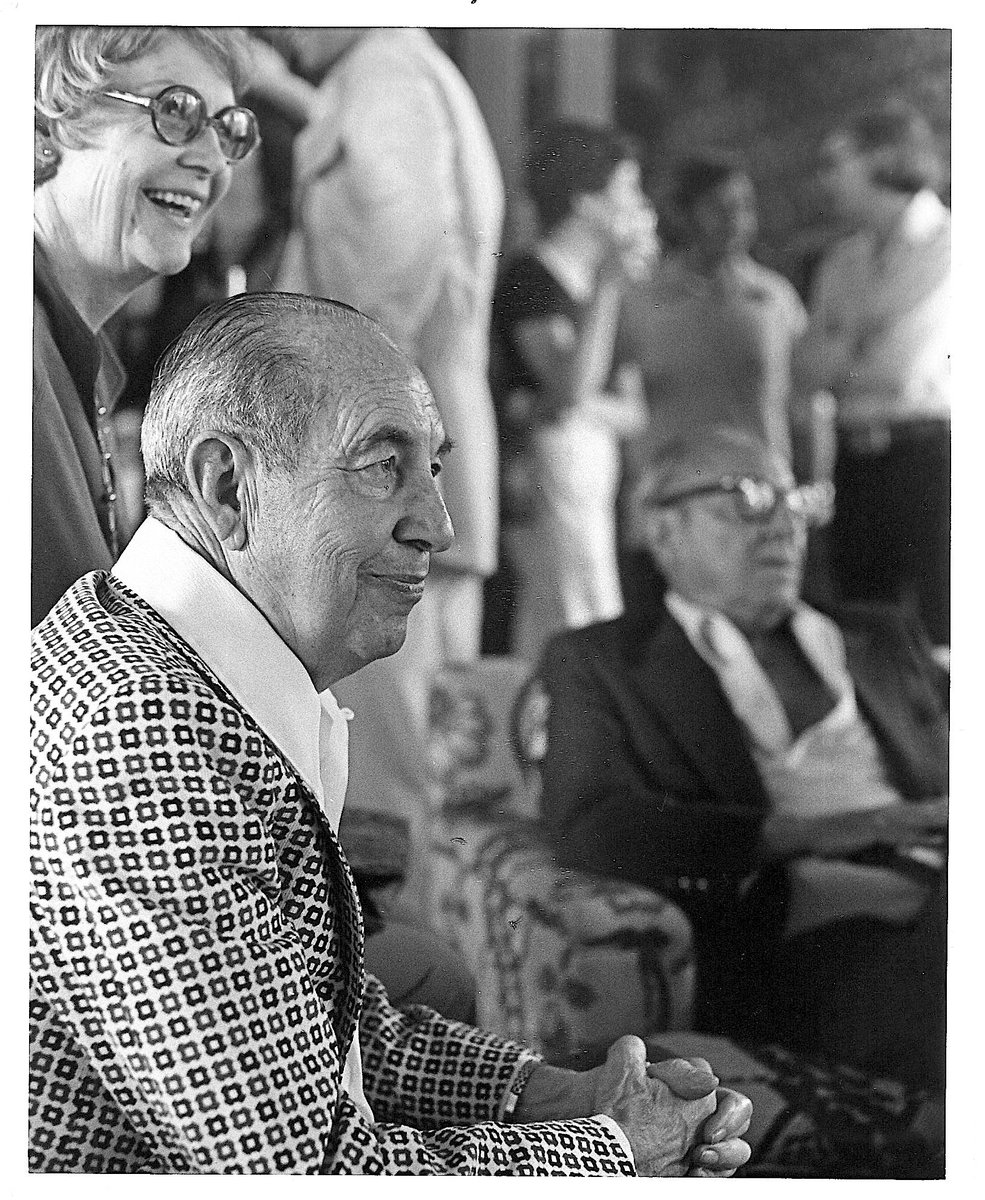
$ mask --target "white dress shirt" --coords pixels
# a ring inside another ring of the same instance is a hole
[[[751,753],[774,808],[780,812],[808,817],[877,808],[899,801],[901,797],[889,780],[878,744],[858,709],[854,685],[847,668],[843,636],[833,621],[801,602],[791,615],[791,630],[805,656],[837,699],[833,708],[821,720],[794,736],[782,702],[741,631],[723,614],[701,608],[671,591],[665,598],[666,608],[682,627],[692,645],[713,670],[734,713],[746,731]]]
[[[933,192],[927,189],[913,196],[888,244],[882,247],[869,232],[858,233],[835,246],[821,266],[809,309],[813,328],[839,336],[850,334],[859,343],[848,379],[838,390],[838,420],[843,426],[924,418],[949,418],[950,406],[949,304],[950,284],[950,213]]]
[[[146,518],[113,568],[113,574],[146,602],[190,645],[295,767],[320,804],[333,830],[337,833],[348,779],[348,723],[352,711],[340,708],[329,689],[318,693],[303,665],[272,628],[260,611],[237,589],[168,527],[153,518]],[[352,1040],[344,1067],[342,1085],[369,1123],[375,1120],[363,1090],[361,1057],[358,1038]]]

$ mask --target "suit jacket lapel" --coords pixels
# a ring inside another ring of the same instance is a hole
[[[223,701],[241,711],[283,764],[288,777],[294,781],[316,815],[326,868],[330,876],[335,904],[333,915],[340,952],[339,984],[333,1002],[333,1023],[343,1059],[355,1033],[365,989],[364,934],[361,910],[354,880],[338,839],[325,816],[316,797],[277,745],[256,722],[198,654],[153,608],[114,577],[112,585],[118,596],[153,623],[178,653],[185,657]]]
[[[898,653],[879,652],[868,629],[844,628],[847,664],[854,683],[859,708],[873,730],[897,785],[906,797],[924,798],[946,793],[947,730],[936,703],[931,682],[907,668],[907,660]]]
[[[665,614],[652,635],[637,671],[637,680],[648,703],[705,780],[716,799],[731,803],[751,799],[765,807],[767,799],[741,729],[711,669],[690,644],[685,633],[669,614]]]
[[[336,901],[335,911],[342,962],[341,980],[342,986],[334,1004],[336,1034],[343,1056],[347,1054],[359,1019],[365,987],[364,931],[362,915],[354,880],[337,837],[324,817],[314,795],[305,789],[316,810],[322,833],[327,843],[326,861],[332,876],[333,890]]]

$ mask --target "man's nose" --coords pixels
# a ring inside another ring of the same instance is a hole
[[[410,499],[407,512],[401,519],[395,531],[395,535],[399,541],[421,543],[423,548],[436,554],[448,549],[454,538],[454,529],[436,479],[428,473],[415,490]]]
[[[796,538],[806,534],[806,523],[802,515],[795,511],[788,497],[783,495],[778,500],[766,524],[768,530],[772,536],[782,535]]]

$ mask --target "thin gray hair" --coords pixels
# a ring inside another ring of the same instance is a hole
[[[185,460],[194,438],[204,431],[231,434],[254,452],[258,462],[267,472],[297,468],[313,419],[326,392],[326,380],[313,369],[316,359],[336,366],[340,385],[359,368],[362,356],[350,348],[356,343],[351,335],[359,325],[379,337],[374,361],[379,362],[379,349],[399,351],[376,324],[355,309],[338,301],[283,292],[245,293],[204,309],[172,344],[158,363],[142,425],[141,448],[146,477],[145,494],[149,512],[162,512],[176,493],[188,493]]]

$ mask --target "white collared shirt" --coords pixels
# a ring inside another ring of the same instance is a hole
[[[113,574],[153,608],[193,648],[288,759],[316,797],[334,831],[338,831],[348,778],[348,723],[352,711],[340,708],[330,689],[317,693],[305,668],[252,603],[172,530],[150,516],[140,526],[114,567]],[[369,1123],[374,1119],[363,1089],[358,1036],[351,1043],[343,1072],[342,1085]]]
[[[887,244],[882,246],[869,231],[850,236],[835,246],[821,265],[810,301],[811,325],[825,333],[852,337],[858,345],[847,381],[838,387],[838,420],[844,425],[923,418],[948,418],[950,410],[950,214],[933,191],[923,190],[912,198]]]
[[[837,699],[833,708],[821,720],[794,736],[782,702],[742,632],[723,614],[697,606],[675,592],[666,593],[665,606],[681,626],[692,645],[713,670],[734,713],[747,732],[751,754],[776,811],[803,816],[818,816],[885,806],[902,798],[888,779],[880,750],[857,705],[854,685],[847,668],[843,636],[833,621],[801,602],[791,616],[791,630],[805,656]]]

